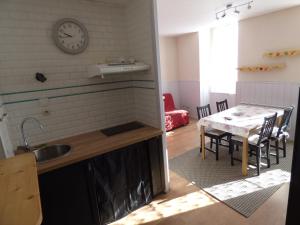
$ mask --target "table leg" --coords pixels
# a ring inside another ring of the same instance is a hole
[[[248,164],[248,138],[243,138],[243,143],[242,158],[242,174],[243,176],[247,176],[248,172],[247,170]]]
[[[205,127],[203,126],[201,126],[201,136],[200,134],[201,142],[202,156],[203,161],[206,157],[205,142]]]

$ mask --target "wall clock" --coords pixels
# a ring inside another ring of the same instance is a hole
[[[65,18],[56,22],[54,26],[53,27],[53,39],[57,47],[66,53],[71,54],[77,54],[82,52],[87,48],[89,40],[88,34],[87,30],[83,24],[78,21],[74,19],[69,18]]]

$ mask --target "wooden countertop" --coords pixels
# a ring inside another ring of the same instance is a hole
[[[39,225],[42,221],[42,215],[40,199],[35,157],[31,154],[23,154],[18,156],[0,161],[0,225]]]
[[[38,163],[37,167],[38,169],[38,173],[40,174],[59,168],[87,159],[130,145],[136,143],[161,135],[163,132],[159,129],[148,126],[130,131],[108,137],[103,134],[99,131],[96,131],[59,140],[47,144],[55,144],[67,144],[71,146],[71,151],[66,155],[56,159],[41,163]]]

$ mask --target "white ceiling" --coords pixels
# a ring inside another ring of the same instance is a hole
[[[215,12],[219,10],[224,8],[226,4],[231,3],[240,3],[247,2],[247,0],[232,1],[228,0],[157,0],[158,4],[158,17],[159,29],[160,35],[180,35],[180,34],[198,31],[200,27],[208,25],[216,22],[215,16]],[[254,0],[251,11],[245,8],[241,9],[241,13],[238,17],[239,20],[264,14],[295,6],[300,5],[300,0]]]

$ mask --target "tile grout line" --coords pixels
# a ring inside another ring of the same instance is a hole
[[[103,92],[114,91],[128,89],[134,88],[145,89],[154,90],[155,88],[146,87],[134,86],[126,86],[128,87],[116,88],[115,88],[103,90],[94,91],[82,92],[70,94],[61,95],[53,96],[48,97],[48,99],[53,99],[67,97],[83,95],[88,94],[99,93]],[[32,98],[34,99],[21,100],[17,101],[3,102],[3,103],[0,107],[6,105],[16,104],[21,103],[31,102],[41,100],[38,98]]]

